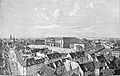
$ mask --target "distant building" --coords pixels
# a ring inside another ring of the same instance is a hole
[[[72,48],[76,51],[83,51],[84,47],[84,44],[80,43],[73,43],[75,44],[70,44],[70,48]]]
[[[45,40],[39,39],[35,39],[35,40],[34,44],[37,45],[45,45]]]
[[[28,41],[27,39],[27,44],[30,45],[45,45],[45,40],[43,39],[29,39]]]
[[[65,48],[70,48],[70,44],[77,43],[79,43],[79,38],[73,37],[48,37],[50,38],[46,38],[46,45],[58,47]]]
[[[83,60],[85,57],[85,52],[77,51],[79,52],[74,52],[68,53],[67,58],[70,58],[71,60],[76,62],[76,61],[80,63],[83,63],[84,60]]]
[[[0,39],[0,43],[2,43],[2,39]]]
[[[55,46],[55,39],[52,37],[48,37],[50,38],[45,38],[45,45],[51,46]]]
[[[120,51],[110,51],[112,52],[112,56],[114,56],[118,58],[120,57]]]
[[[11,34],[10,36],[10,40],[14,39],[13,38]]]

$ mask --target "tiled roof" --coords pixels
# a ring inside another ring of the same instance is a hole
[[[84,57],[84,52],[72,52],[74,53],[69,53],[72,58],[73,59],[77,59],[81,57]]]

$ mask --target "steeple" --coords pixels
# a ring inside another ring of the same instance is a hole
[[[13,41],[15,41],[15,36],[13,36]]]
[[[10,40],[12,40],[12,35],[10,35]]]

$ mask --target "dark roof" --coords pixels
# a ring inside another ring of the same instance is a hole
[[[108,67],[111,69],[117,70],[120,69],[120,59],[118,58],[114,58],[112,62],[111,60],[110,63],[107,63]]]
[[[59,60],[55,62],[56,67],[64,66],[64,63],[60,60]]]
[[[94,72],[95,71],[95,67],[94,62],[89,62],[87,63],[79,64],[81,68],[83,71],[84,72],[91,71],[89,72]]]
[[[120,69],[116,70],[115,70],[113,75],[120,75]]]
[[[26,67],[32,66],[38,64],[46,62],[45,61],[45,59],[44,58],[35,60],[34,58],[29,58],[31,59],[27,59],[26,62]]]
[[[39,52],[47,54],[49,52],[50,52],[52,51],[47,48],[43,48],[41,49],[37,48],[39,49],[35,48],[31,50],[32,53],[36,53]]]
[[[26,62],[26,67],[28,67],[36,64],[36,62],[34,58],[29,58],[31,59],[27,59]]]
[[[54,74],[55,70],[45,65],[43,66],[42,66],[38,72],[41,76],[52,76]]]
[[[53,63],[49,63],[49,64],[46,65],[50,67],[54,69],[55,69],[55,65],[54,67]]]
[[[31,50],[32,53],[36,53],[40,51],[42,49],[39,49],[35,48]]]
[[[69,53],[72,59],[78,58],[76,57],[78,56],[74,53]]]
[[[75,53],[77,54],[77,55],[81,57],[84,57],[85,55],[85,51],[81,51],[83,52],[79,51]]]
[[[40,58],[42,59],[38,59],[36,60],[36,64],[44,63],[45,62],[45,58]]]
[[[120,69],[120,59],[118,58],[116,58],[115,61],[114,61],[117,66],[118,69]]]
[[[59,67],[64,66],[64,62],[61,60],[60,60],[47,64],[47,66],[53,68],[53,69],[57,69]]]
[[[78,51],[80,52],[76,52],[68,53],[71,55],[72,59],[76,59],[82,57],[84,57],[84,52],[82,52]]]
[[[50,59],[54,59],[62,57],[62,55],[60,53],[56,52],[55,53],[49,54],[47,54],[47,57]]]
[[[90,54],[93,59],[95,59],[96,55],[95,57],[95,53],[91,53],[93,54]]]
[[[37,39],[35,39],[35,42],[45,42],[45,40]]]
[[[98,61],[101,62],[105,62],[106,60],[103,54],[99,56],[97,56]]]

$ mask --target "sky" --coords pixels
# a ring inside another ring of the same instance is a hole
[[[85,37],[109,37],[120,38],[120,33],[119,28],[120,30],[120,26],[119,17],[120,19],[119,12],[119,0],[0,0],[0,36],[3,37],[9,37],[10,34],[15,36],[18,37],[44,37],[57,36],[61,37],[66,36]]]

